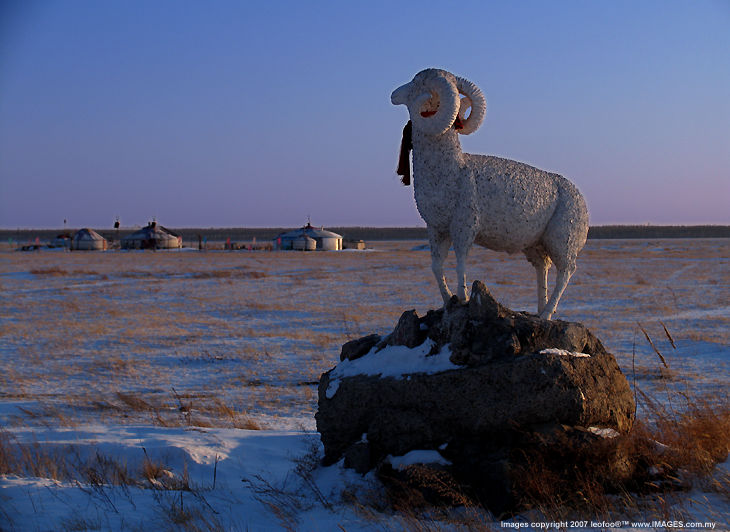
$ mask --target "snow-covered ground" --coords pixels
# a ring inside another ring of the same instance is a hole
[[[0,512],[3,530],[150,530],[199,527],[228,530],[337,530],[339,525],[348,530],[368,530],[371,523],[357,514],[350,505],[341,503],[341,493],[348,484],[359,490],[377,489],[372,480],[338,466],[310,470],[313,449],[318,451],[318,443],[311,433],[299,431],[180,428],[141,426],[86,425],[73,428],[13,429],[14,443],[42,446],[44,452],[61,456],[74,463],[79,479],[61,481],[27,476],[6,475],[0,479]],[[114,477],[104,465],[106,460],[124,468],[130,478],[124,483],[114,482]],[[151,480],[143,475],[144,462],[162,466],[157,479]]]
[[[387,334],[403,310],[414,308],[421,314],[439,305],[440,298],[430,271],[430,262],[415,242],[374,244],[384,253],[217,252],[198,253],[0,253],[0,444],[0,465],[35,462],[36,468],[0,476],[0,530],[132,530],[181,529],[265,530],[400,530],[415,526],[410,517],[387,512],[378,503],[384,496],[376,481],[336,466],[315,467],[322,450],[313,423],[318,375],[336,365],[342,342],[374,332]],[[586,323],[615,355],[630,381],[659,399],[669,385],[715,394],[730,384],[730,240],[589,241],[556,317]],[[534,311],[534,271],[524,259],[477,249],[469,257],[468,278],[483,279],[495,297],[510,307]],[[682,505],[699,520],[726,524],[730,506],[719,494],[698,489],[683,496]],[[488,515],[479,514],[470,521],[491,522]]]

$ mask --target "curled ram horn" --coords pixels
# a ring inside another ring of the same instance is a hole
[[[472,107],[472,101],[468,96],[464,96],[461,100],[460,105],[458,116],[462,123],[466,120],[465,116],[467,111]]]
[[[414,107],[418,112],[422,112],[432,101],[434,96],[429,92],[425,92],[416,97],[414,101]]]
[[[458,130],[459,133],[465,135],[472,133],[478,129],[485,118],[486,112],[486,100],[481,90],[472,82],[464,78],[456,76],[456,80],[458,91],[465,96],[461,105],[459,116],[464,127]],[[464,119],[461,110],[465,114],[466,110],[469,105],[471,106],[471,112],[468,118]],[[466,101],[468,99],[468,106]]]
[[[423,93],[413,100],[413,104],[409,106],[409,112],[415,127],[428,135],[441,135],[451,128],[458,115],[460,100],[458,90],[455,84],[442,75],[438,75],[427,82],[426,87],[431,92]]]

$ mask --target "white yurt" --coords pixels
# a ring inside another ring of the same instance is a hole
[[[293,244],[292,249],[296,250],[309,251],[313,251],[317,249],[317,245],[316,241],[312,238],[306,235],[302,235],[297,238],[293,240]]]
[[[314,227],[309,223],[302,228],[279,234],[274,241],[276,249],[287,250],[297,249],[306,250],[342,250],[342,236],[336,233]],[[314,241],[314,248],[311,243],[307,243],[307,239]]]
[[[182,247],[182,237],[167,229],[153,221],[143,228],[121,239],[121,245],[122,249],[170,249]]]
[[[86,228],[82,228],[72,236],[70,250],[100,250],[102,251],[107,249],[107,240],[92,229]]]

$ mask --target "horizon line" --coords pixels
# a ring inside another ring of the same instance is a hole
[[[677,227],[730,227],[730,223],[615,223],[607,223],[603,224],[591,224],[588,228],[601,227],[654,227],[658,228]],[[88,228],[105,231],[128,230],[146,227],[146,225],[136,224],[136,225],[105,228],[100,226],[86,225],[58,227],[47,226],[43,227],[0,227],[0,231],[66,231],[77,229]],[[294,227],[290,225],[254,226],[243,225],[239,226],[182,226],[164,225],[172,229],[184,230],[243,229],[265,230],[270,229],[283,229]],[[336,224],[328,225],[315,224],[313,227],[347,228],[368,229],[426,229],[426,225],[410,225],[406,226],[392,225],[340,225]]]

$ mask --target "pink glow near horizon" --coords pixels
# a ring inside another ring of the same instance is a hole
[[[721,2],[501,3],[466,2],[457,12],[442,3],[302,4],[283,2],[260,5],[223,1],[208,5],[165,1],[51,2],[6,2],[0,8],[0,227],[61,227],[65,218],[71,226],[111,227],[118,215],[125,226],[142,225],[153,218],[170,227],[285,227],[302,225],[310,214],[314,223],[329,226],[422,226],[411,189],[401,186],[395,173],[401,129],[407,118],[404,108],[390,105],[389,93],[424,67],[441,66],[475,81],[487,95],[488,113],[482,129],[462,140],[463,150],[513,158],[570,177],[587,197],[592,224],[730,224],[730,68],[726,67],[730,40],[730,5]],[[445,31],[443,20],[459,20]]]

